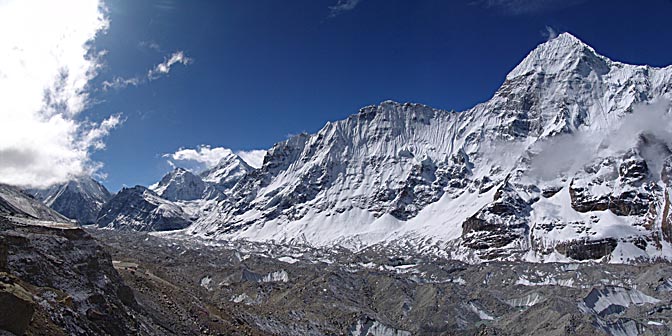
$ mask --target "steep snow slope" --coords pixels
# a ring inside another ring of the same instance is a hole
[[[205,171],[200,174],[203,181],[211,183],[215,185],[217,189],[225,192],[231,188],[245,175],[249,172],[255,170],[250,166],[240,157],[231,151],[227,149],[227,153],[216,166]]]
[[[89,177],[81,177],[60,185],[56,185],[46,189],[32,190],[27,191],[51,208],[57,211],[70,219],[74,219],[83,224],[89,224],[94,223],[103,204],[112,197],[108,190],[101,184]]]
[[[222,186],[210,181],[203,181],[201,177],[181,168],[177,168],[164,176],[161,181],[148,188],[153,191],[159,196],[165,199],[173,202],[178,206],[191,218],[198,218],[204,216],[211,211],[212,208],[216,207],[217,202],[226,198],[225,194],[218,189],[226,190]],[[219,176],[225,179],[221,173]]]
[[[124,188],[102,207],[97,222],[99,227],[136,231],[160,231],[181,229],[191,224],[191,221],[185,212],[179,206],[172,202],[162,198],[152,191],[142,186],[138,186],[131,188]]]
[[[200,218],[187,231],[194,235],[225,239],[236,238],[301,243],[323,246],[335,244],[360,248],[383,242],[416,249],[436,249],[457,258],[473,261],[488,259],[522,259],[535,261],[608,259],[615,262],[669,255],[671,232],[667,179],[670,135],[660,125],[668,121],[672,84],[672,68],[627,65],[609,60],[567,32],[537,47],[511,72],[491,100],[460,113],[444,111],[417,104],[401,104],[389,101],[365,108],[344,120],[327,123],[318,133],[297,135],[270,148],[260,169],[250,171],[226,192],[230,198],[220,201],[216,210]],[[655,121],[633,123],[632,119]]]

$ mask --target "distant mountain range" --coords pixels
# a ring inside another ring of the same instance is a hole
[[[96,222],[98,214],[104,203],[108,201],[112,196],[106,188],[96,181],[89,177],[81,177],[65,183],[53,186],[49,188],[28,190],[35,198],[43,202],[48,206],[67,217],[78,221],[83,224],[91,224]]]
[[[409,249],[472,262],[497,259],[540,262],[578,260],[603,260],[617,263],[672,255],[672,219],[669,196],[672,185],[672,137],[669,132],[672,67],[660,68],[611,61],[567,32],[538,46],[511,72],[491,99],[464,112],[444,111],[421,105],[388,101],[364,108],[344,120],[327,123],[318,133],[296,135],[268,150],[261,168],[252,168],[232,152],[215,167],[199,175],[178,168],[149,188],[139,187],[124,189],[112,198],[98,183],[82,181],[32,193],[63,214],[78,221],[116,229],[145,230],[183,229],[180,233],[208,239],[242,239],[317,246],[337,245],[357,249],[375,246]]]

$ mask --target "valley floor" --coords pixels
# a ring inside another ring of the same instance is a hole
[[[229,243],[215,246],[139,233],[126,233],[110,230],[87,229],[112,257],[113,265],[132,289],[139,306],[164,334],[315,335],[672,335],[672,265],[665,263],[642,265],[491,263],[475,265],[419,255],[386,255],[382,251],[367,250],[356,253],[339,250],[320,250],[303,247],[245,243]]]

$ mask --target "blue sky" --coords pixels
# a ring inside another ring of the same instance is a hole
[[[100,121],[112,115],[122,115],[123,123],[110,132],[105,141],[106,149],[93,152],[92,159],[103,163],[102,172],[108,174],[104,184],[114,192],[124,185],[152,184],[170,169],[164,154],[204,145],[242,150],[265,149],[293,134],[318,131],[327,121],[343,119],[362,107],[390,99],[402,102],[417,102],[440,108],[461,111],[490,98],[509,72],[530,50],[547,39],[549,31],[560,32],[569,31],[609,58],[629,63],[665,66],[672,63],[672,2],[667,0],[620,1],[498,0],[433,1],[415,0],[324,0],[286,1],[276,0],[230,1],[104,0],[108,10],[109,28],[92,42],[96,50],[104,50],[103,67],[92,81],[91,106],[82,114],[87,120]],[[178,51],[180,56],[162,72],[156,65],[167,63]],[[116,77],[118,81],[133,79],[136,83],[112,86]]]

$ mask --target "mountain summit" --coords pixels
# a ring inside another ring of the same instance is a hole
[[[608,67],[609,60],[605,57],[598,55],[593,48],[586,44],[570,33],[562,33],[556,37],[540,45],[536,48],[517,66],[507,75],[507,79],[511,80],[517,77],[527,75],[534,73],[542,73],[548,75],[552,75],[564,73],[569,73],[574,70],[581,70],[588,75],[592,69],[598,73],[603,73],[609,70]]]
[[[423,105],[388,101],[365,108],[343,120],[328,123],[316,134],[301,134],[278,143],[268,150],[262,167],[254,170],[233,153],[200,177],[206,185],[213,184],[226,197],[183,203],[195,221],[182,232],[208,239],[238,239],[359,249],[378,245],[435,253],[464,261],[503,260],[550,261],[595,260],[620,262],[668,256],[672,248],[672,221],[669,214],[672,173],[672,145],[670,107],[672,96],[672,69],[630,65],[609,60],[567,32],[538,46],[512,71],[491,99],[464,112],[450,112]],[[178,181],[192,173],[177,171],[168,175],[155,190],[167,198],[194,189]],[[158,205],[152,205],[142,214],[134,215],[134,226],[148,228],[140,222]],[[191,199],[202,193],[201,183],[194,183],[198,192],[189,194]],[[139,200],[155,194],[138,190]],[[173,217],[184,217],[176,208]]]
[[[95,223],[98,214],[104,203],[108,201],[112,196],[104,186],[91,178],[83,176],[74,179],[65,183],[53,186],[49,188],[29,190],[28,192],[43,202],[48,206],[61,214],[82,224],[90,224]]]

